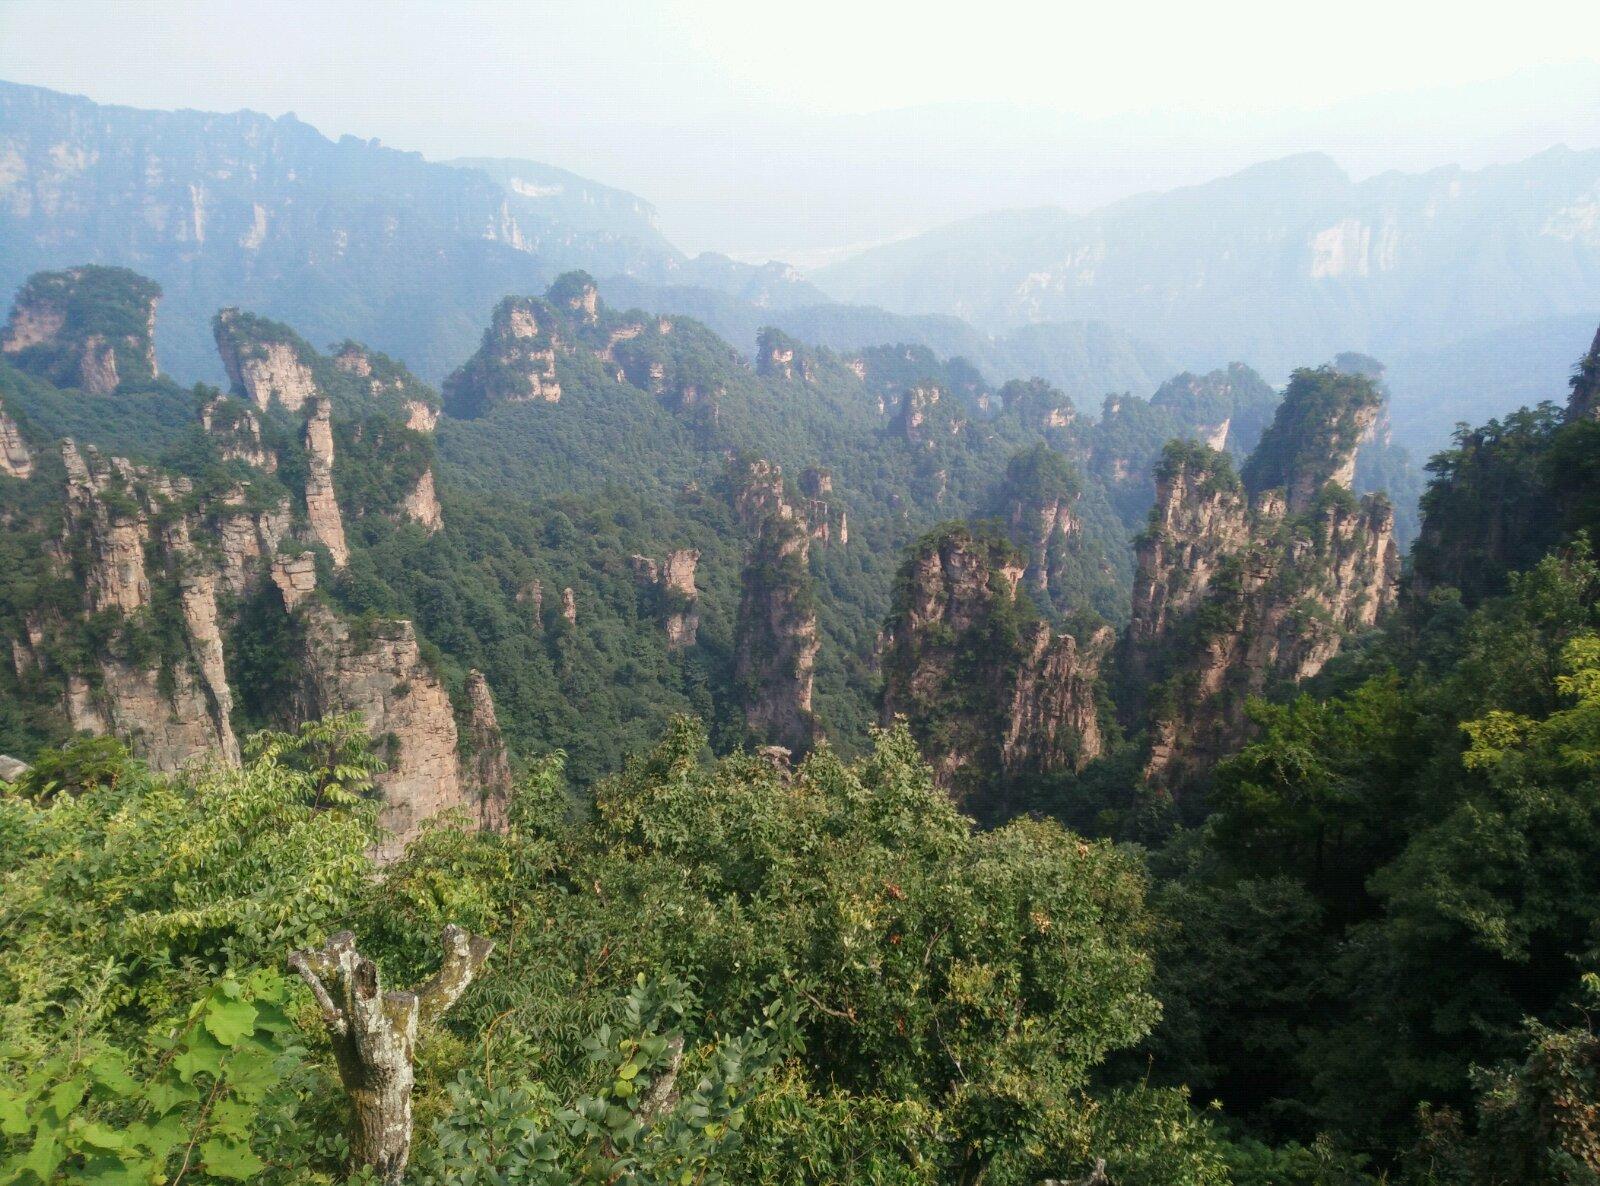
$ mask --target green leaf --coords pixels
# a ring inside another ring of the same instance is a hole
[[[77,1135],[86,1143],[100,1149],[115,1150],[122,1148],[126,1143],[126,1136],[120,1131],[111,1129],[96,1122],[86,1122],[76,1130]]]
[[[97,1085],[105,1089],[114,1095],[125,1098],[134,1094],[138,1089],[138,1084],[127,1071],[123,1057],[119,1052],[108,1050],[95,1057],[89,1064],[89,1070]]]
[[[213,1138],[201,1144],[200,1153],[205,1170],[213,1176],[238,1181],[245,1180],[261,1172],[266,1164],[251,1151],[247,1142]]]
[[[254,1030],[257,1012],[254,1006],[243,1000],[231,1000],[224,998],[213,998],[208,1004],[204,1023],[207,1030],[224,1046],[232,1047]]]

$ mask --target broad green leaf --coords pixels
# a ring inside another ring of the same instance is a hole
[[[245,1180],[261,1172],[266,1164],[251,1151],[247,1142],[213,1138],[202,1143],[199,1150],[204,1168],[213,1176],[238,1181]]]
[[[257,1013],[255,1007],[246,1001],[214,998],[208,1005],[204,1023],[207,1030],[224,1046],[233,1047],[245,1036],[253,1032]]]

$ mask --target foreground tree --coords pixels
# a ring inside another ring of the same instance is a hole
[[[415,1043],[419,1026],[435,1022],[460,998],[493,948],[493,942],[451,925],[443,930],[444,959],[437,974],[412,991],[382,991],[376,964],[358,953],[352,932],[337,932],[321,950],[296,951],[289,956],[288,965],[307,983],[316,999],[331,1040],[340,1076],[353,1108],[350,1153],[351,1168],[370,1167],[385,1185],[402,1182],[411,1147]]]

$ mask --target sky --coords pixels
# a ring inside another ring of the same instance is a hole
[[[663,231],[683,248],[816,265],[843,253],[997,207],[1048,205],[1084,210],[1136,191],[1198,182],[1277,155],[1326,150],[1355,175],[1515,159],[1563,142],[1577,149],[1600,145],[1600,4],[1528,0],[1478,19],[1460,2],[1343,0],[1336,6],[1230,0],[1201,3],[810,0],[793,4],[739,0],[450,0],[225,0],[0,0],[0,77],[140,107],[293,112],[333,137],[348,132],[437,158],[490,155],[538,159],[635,192],[658,206]]]

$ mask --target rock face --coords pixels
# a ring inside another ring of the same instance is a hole
[[[498,304],[476,354],[445,381],[443,392],[446,412],[460,419],[482,416],[498,405],[539,401],[553,403],[562,398],[556,367],[556,352],[560,344],[556,331],[558,315],[547,301],[530,297],[508,297]]]
[[[299,411],[318,391],[313,365],[314,353],[289,327],[229,307],[219,312],[212,325],[219,354],[235,390],[264,412],[275,403],[289,411]]]
[[[808,564],[808,533],[793,519],[774,514],[761,521],[755,545],[743,571],[741,600],[736,626],[734,679],[749,736],[760,742],[779,745],[797,754],[807,751],[816,741],[817,729],[812,710],[813,671],[819,643]]]
[[[231,727],[232,695],[225,667],[214,576],[205,569],[189,534],[188,484],[117,458],[104,459],[92,449],[80,452],[70,440],[62,448],[67,475],[66,532],[61,554],[74,558],[75,576],[84,593],[83,615],[112,614],[121,627],[110,649],[93,657],[91,667],[66,672],[66,712],[73,729],[126,737],[156,770],[171,770],[207,751],[217,752],[225,762],[237,763],[240,753]],[[163,617],[172,624],[166,634],[179,651],[159,647],[154,655],[134,641]],[[154,599],[151,564],[157,564],[163,584],[176,587],[176,602]]]
[[[792,380],[795,375],[795,363],[798,344],[780,331],[770,328],[762,329],[758,337],[756,359],[756,371],[763,376]]]
[[[1177,790],[1248,739],[1247,698],[1312,677],[1337,653],[1348,633],[1371,627],[1394,598],[1399,566],[1392,509],[1382,494],[1355,500],[1344,487],[1356,449],[1379,408],[1369,381],[1328,372],[1298,372],[1276,418],[1238,480],[1224,455],[1199,445],[1169,444],[1157,473],[1158,496],[1150,527],[1137,543],[1137,572],[1124,661],[1135,686],[1148,691],[1151,746],[1144,776],[1153,784]]]
[[[305,496],[308,526],[314,538],[328,549],[335,566],[341,568],[347,564],[349,556],[339,505],[334,491],[334,442],[329,401],[318,395],[309,397],[303,438],[308,457]]]
[[[444,686],[423,661],[413,627],[408,621],[384,621],[358,633],[323,603],[309,599],[295,610],[304,628],[303,682],[297,716],[306,720],[337,712],[360,712],[387,767],[375,780],[384,800],[379,821],[387,835],[374,855],[381,861],[395,859],[429,816],[460,807],[476,818],[477,800],[463,783],[458,762],[458,735],[454,712]]]
[[[415,485],[402,502],[401,513],[409,520],[420,525],[431,535],[443,526],[443,516],[436,494],[431,466],[421,474]]]
[[[1571,391],[1567,407],[1567,417],[1568,421],[1582,419],[1600,419],[1600,330],[1597,330],[1593,345],[1581,362],[1571,381]]]
[[[474,669],[469,672],[465,688],[468,705],[466,719],[461,738],[464,783],[478,795],[476,811],[480,825],[491,830],[503,831],[507,825],[507,808],[512,785],[512,774],[489,685],[482,673]]]
[[[886,629],[884,721],[904,715],[934,769],[936,781],[960,803],[982,814],[1003,807],[1006,780],[1020,774],[1079,769],[1102,752],[1103,744],[1094,689],[1115,637],[1103,627],[1081,645],[1070,635],[1056,635],[1017,598],[1025,564],[1022,555],[1005,540],[958,525],[929,534],[916,545],[901,572],[895,603]]]
[[[1067,584],[1064,571],[1068,547],[1080,528],[1074,510],[1082,488],[1077,475],[1062,455],[1044,445],[1016,454],[1008,464],[997,515],[1006,525],[1009,538],[1025,558],[1024,583],[1042,607],[1053,606],[1055,593]]]
[[[902,396],[898,411],[891,424],[891,431],[907,440],[932,449],[941,438],[957,434],[964,426],[964,420],[956,413],[940,388],[932,385],[917,385],[907,389]]]
[[[18,291],[1,344],[0,351],[19,367],[63,387],[76,387],[95,395],[109,394],[125,383],[144,384],[158,376],[154,351],[154,316],[161,292],[157,284],[125,269],[87,266],[61,272],[37,273]]]
[[[218,395],[203,404],[200,412],[203,431],[215,441],[224,461],[237,460],[268,473],[275,472],[278,465],[278,458],[263,446],[260,419],[251,407]]]
[[[669,650],[679,650],[696,644],[699,624],[698,595],[695,579],[700,553],[697,549],[677,549],[667,553],[665,559],[659,563],[652,558],[636,555],[631,558],[636,579],[654,594],[668,639]]]
[[[0,404],[0,472],[11,477],[25,480],[31,476],[33,471],[32,456],[15,422],[6,414],[3,404]]]
[[[1288,513],[1296,515],[1306,512],[1329,482],[1348,489],[1353,479],[1358,448],[1374,427],[1382,410],[1382,394],[1368,377],[1327,368],[1295,371],[1276,416],[1240,472],[1246,486],[1252,490],[1279,488],[1286,491]]]

